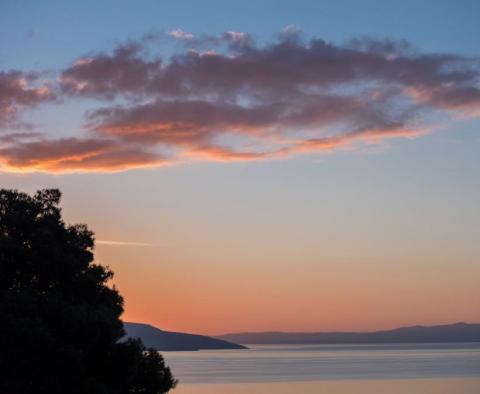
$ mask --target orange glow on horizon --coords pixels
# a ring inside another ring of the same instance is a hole
[[[465,321],[480,322],[480,313],[471,308],[471,304],[480,304],[480,294],[474,292],[476,282],[473,278],[463,281],[462,288],[454,297],[445,289],[451,289],[450,278],[456,274],[448,267],[436,273],[433,282],[429,264],[420,271],[412,270],[412,264],[392,268],[379,263],[365,267],[356,264],[345,273],[341,267],[347,262],[333,264],[307,263],[308,271],[300,272],[292,265],[273,266],[269,263],[264,268],[251,263],[233,267],[206,264],[205,266],[188,264],[181,268],[162,264],[142,265],[141,271],[136,264],[129,264],[125,261],[117,265],[110,264],[116,273],[114,282],[125,297],[126,309],[123,320],[147,323],[165,330],[215,335],[232,332],[288,331],[295,332],[346,331],[372,331],[420,324],[431,325]],[[109,248],[107,254],[101,253],[103,261],[109,256],[119,258],[114,248]],[[125,253],[125,249],[119,248],[119,253]]]

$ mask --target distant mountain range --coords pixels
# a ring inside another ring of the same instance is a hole
[[[439,342],[480,342],[480,324],[455,323],[457,324],[430,326],[420,326],[404,327],[391,330],[370,332],[327,332],[305,333],[299,332],[295,333],[279,332],[239,333],[227,334],[215,337],[219,339],[244,344],[357,344],[380,343],[400,343]]]
[[[213,338],[207,336],[174,332],[164,331],[150,325],[146,324],[126,322],[124,326],[127,333],[127,337],[140,338],[147,348],[153,348],[162,351],[190,351],[208,349],[245,349],[244,346],[229,342],[225,340]]]

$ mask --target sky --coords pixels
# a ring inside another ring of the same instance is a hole
[[[61,188],[64,217],[68,223],[86,223],[96,233],[96,260],[115,271],[114,283],[125,298],[125,320],[149,323],[166,330],[214,334],[249,331],[322,331],[375,330],[409,325],[480,321],[480,230],[480,30],[478,1],[267,1],[251,2],[209,1],[1,1],[0,6],[0,186],[29,192],[48,187]]]

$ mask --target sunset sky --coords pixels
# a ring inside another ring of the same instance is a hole
[[[96,260],[114,270],[114,282],[126,299],[125,320],[150,323],[162,329],[209,334],[246,331],[290,331],[373,330],[405,325],[480,321],[480,23],[480,2],[474,1],[211,1],[2,1],[0,5],[0,186],[29,192],[53,186],[62,189],[65,221],[86,224],[97,234]]]

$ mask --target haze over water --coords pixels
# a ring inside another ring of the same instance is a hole
[[[181,383],[176,390],[177,394],[200,393],[299,393],[316,393],[320,392],[346,394],[363,392],[400,393],[446,393],[467,394],[480,392],[480,343],[469,343],[455,344],[386,344],[362,345],[254,345],[245,350],[208,351],[192,352],[165,352],[164,356],[175,372]]]

